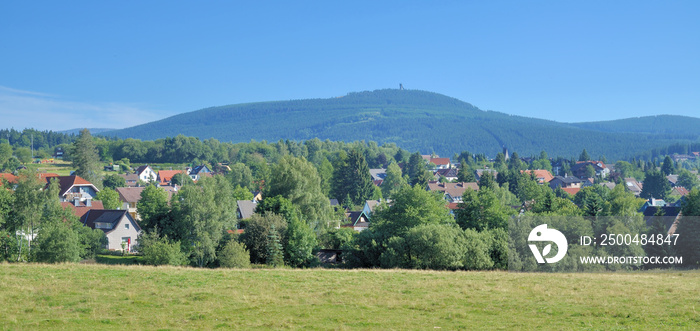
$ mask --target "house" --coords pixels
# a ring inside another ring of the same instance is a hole
[[[577,177],[582,178],[587,177],[586,172],[588,165],[592,166],[595,172],[596,176],[604,178],[610,173],[610,169],[601,161],[579,161],[575,163],[577,164],[572,165],[571,170],[573,175]]]
[[[100,210],[104,208],[102,201],[93,201],[89,199],[83,202],[79,201],[71,201],[61,202],[61,206],[65,209],[70,209],[74,215],[75,215],[79,218],[86,214],[89,210]]]
[[[136,187],[138,186],[139,176],[136,174],[119,174],[117,175],[125,179],[126,185],[128,187]]]
[[[639,196],[642,190],[643,186],[642,184],[638,182],[635,178],[626,178],[624,179],[625,187],[632,192],[635,196]]]
[[[62,147],[55,147],[53,155],[53,157],[58,159],[62,159],[64,155],[64,151]]]
[[[6,173],[0,173],[0,186],[3,185],[3,181],[7,181],[10,184],[15,184],[17,181],[18,177],[13,175],[14,174]]]
[[[207,174],[211,174],[211,170],[205,165],[200,165],[193,168],[188,168],[187,174],[195,181],[198,181],[202,175]]]
[[[237,203],[238,208],[237,209],[237,215],[239,219],[240,220],[244,220],[249,218],[254,214],[257,207],[257,203],[255,200],[251,201],[247,200],[238,200]]]
[[[260,191],[253,191],[252,193],[254,197],[253,196],[253,200],[259,202],[263,200],[262,192]]]
[[[611,182],[604,182],[599,184],[600,185],[607,188],[607,189],[612,190],[615,188],[616,184],[617,183]]]
[[[681,186],[675,186],[671,191],[669,195],[672,196],[676,196],[681,197],[686,196],[689,192],[687,189]]]
[[[662,199],[656,199],[652,197],[653,198],[648,199],[642,206],[639,211],[643,213],[650,207],[663,207],[667,206],[667,203]]]
[[[121,187],[114,190],[119,194],[119,198],[122,203],[122,209],[127,210],[133,219],[137,220],[141,219],[137,212],[137,206],[138,202],[141,198],[141,194],[145,187]]]
[[[565,162],[566,161],[560,160],[551,163],[552,167],[552,174],[556,176],[556,175],[560,174],[562,169],[563,169]]]
[[[432,181],[428,183],[428,191],[437,191],[445,193],[445,198],[450,202],[461,202],[463,194],[467,189],[471,189],[475,191],[479,191],[478,183],[474,182],[443,183]]]
[[[123,250],[129,252],[133,251],[138,244],[137,240],[142,228],[137,223],[126,210],[90,210],[80,218],[81,223],[93,229],[99,229],[104,231],[107,238],[108,242],[105,248],[111,250]]]
[[[429,163],[430,163],[434,164],[436,169],[447,169],[451,168],[451,163],[449,158],[445,158],[433,157],[434,158],[430,158]]]
[[[555,189],[556,187],[569,188],[581,188],[583,182],[579,178],[572,176],[555,176],[549,183],[550,188]]]
[[[535,178],[539,184],[549,183],[555,177],[547,170],[543,170],[537,169],[539,170],[521,170],[521,174],[522,173],[534,174]]]
[[[90,199],[90,200],[94,199],[99,190],[96,186],[84,179],[76,175],[70,176],[44,177],[47,183],[47,188],[52,180],[57,181],[59,186],[59,198],[61,202],[69,202],[77,200],[81,202]]]
[[[681,215],[681,207],[675,206],[648,206],[643,212],[645,222],[648,227],[651,227],[656,219],[661,219],[664,224],[665,230],[669,235],[675,233],[675,227]]]
[[[368,229],[369,225],[369,217],[362,211],[357,211],[353,212],[346,213],[346,217],[349,222],[341,227],[349,227],[358,232]]]
[[[368,219],[370,218],[372,213],[376,208],[379,205],[383,202],[389,204],[393,203],[392,202],[391,198],[386,200],[366,200],[366,201],[363,207],[362,212],[366,215]]]
[[[668,181],[671,185],[673,187],[675,187],[677,184],[678,179],[678,175],[667,175],[666,177]]]
[[[157,179],[158,183],[162,186],[164,186],[171,185],[172,181],[172,178],[176,175],[180,173],[184,173],[184,171],[182,170],[161,170],[158,172]]]
[[[386,173],[386,169],[369,169],[369,171],[373,181],[382,181],[386,178],[387,174]]]
[[[458,172],[459,170],[455,168],[451,168],[447,169],[437,169],[434,173],[435,180],[439,180],[442,177],[446,177],[444,178],[448,181],[453,181],[457,180],[458,176]]]
[[[154,181],[157,179],[157,175],[155,171],[148,165],[143,165],[136,168],[135,173],[141,181],[145,182],[149,182]]]
[[[122,209],[128,211],[132,218],[136,220],[141,220],[140,216],[137,211],[137,205],[141,198],[141,194],[146,187],[121,187],[114,190],[119,194],[119,198],[122,203]],[[176,194],[178,190],[178,186],[161,186],[159,188],[165,191],[168,195],[168,200],[170,200],[174,194]]]
[[[583,178],[581,187],[590,187],[594,185],[595,183],[595,178]]]
[[[567,193],[573,197],[574,196],[579,192],[581,188],[579,187],[569,187],[565,188],[562,188],[562,190],[563,190]]]
[[[490,173],[494,178],[495,179],[497,177],[498,173],[496,170],[492,169],[476,169],[475,172],[475,177],[477,182],[480,181],[481,176],[485,173]]]

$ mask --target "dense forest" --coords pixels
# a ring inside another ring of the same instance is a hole
[[[393,143],[407,150],[448,155],[465,150],[477,151],[493,157],[505,145],[523,155],[534,155],[544,150],[551,155],[574,157],[585,147],[595,158],[604,155],[609,159],[627,159],[650,150],[677,143],[697,142],[700,135],[698,119],[675,116],[660,116],[615,121],[572,124],[509,115],[492,111],[484,111],[470,104],[457,99],[426,91],[385,89],[368,92],[358,92],[335,98],[250,103],[208,108],[121,130],[101,133],[102,135],[149,140],[175,136],[181,134],[202,139],[215,138],[220,141],[246,142],[252,139],[274,141],[285,139],[300,141],[315,138],[341,141],[372,140],[380,144]]]

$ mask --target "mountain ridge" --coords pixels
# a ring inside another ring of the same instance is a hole
[[[276,141],[280,139],[303,140],[314,138],[349,141],[361,140],[395,144],[408,150],[447,155],[464,151],[494,155],[505,145],[522,155],[533,155],[545,150],[549,155],[576,156],[585,147],[593,157],[601,156],[623,158],[639,152],[674,143],[696,142],[700,136],[700,119],[682,116],[666,115],[609,121],[566,123],[483,110],[469,103],[433,92],[414,90],[385,89],[372,91],[352,92],[342,97],[258,102],[211,107],[175,115],[164,119],[124,129],[100,133],[106,136],[152,140],[182,134],[202,139],[215,138],[221,141],[246,142],[252,140]]]

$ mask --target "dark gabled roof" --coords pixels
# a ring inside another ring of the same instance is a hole
[[[440,169],[436,170],[435,174],[438,175],[446,177],[457,177],[458,173],[458,170],[454,168],[451,168],[447,169]]]
[[[195,167],[191,170],[190,175],[196,175],[206,169],[207,170],[203,172],[205,173],[209,173],[210,171],[208,167],[205,166],[207,165],[200,165]]]
[[[89,227],[95,230],[95,223],[112,223],[112,229],[101,229],[106,233],[108,233],[115,229],[122,217],[126,216],[135,226],[135,231],[140,231],[140,227],[137,223],[126,210],[89,210],[80,220],[84,225]]]
[[[149,165],[143,165],[136,168],[135,173],[140,175],[140,174],[148,168],[149,168]]]
[[[369,217],[366,216],[363,211],[356,211],[352,212],[348,212],[348,219],[349,220],[351,225],[353,226],[368,227],[369,225]],[[362,216],[364,216],[364,219],[368,221],[366,222],[362,221]]]
[[[674,218],[680,213],[681,209],[681,207],[669,206],[661,206],[663,207],[655,206],[648,206],[643,212],[644,215],[646,219],[646,217],[650,217],[656,215],[657,211],[661,209],[663,213],[663,216],[670,217],[674,217]]]
[[[565,177],[561,176],[555,176],[553,180],[557,179],[558,180],[562,181],[564,183],[570,184],[577,183],[581,183],[582,181],[578,178],[574,176],[569,176]]]
[[[646,224],[650,228],[655,220],[660,218],[663,222],[665,227],[665,231],[669,231],[674,223],[678,219],[681,209],[680,207],[674,207],[670,206],[658,207],[650,206],[645,209],[643,213]],[[664,212],[664,216],[654,216],[660,208]]]

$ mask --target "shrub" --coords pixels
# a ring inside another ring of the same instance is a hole
[[[219,266],[226,268],[249,268],[251,263],[250,262],[250,254],[245,245],[234,240],[230,240],[223,248],[218,254]]]
[[[80,254],[82,249],[78,235],[66,224],[62,222],[49,222],[44,224],[32,244],[32,250],[33,260],[39,262],[51,263],[70,262],[78,262],[80,259]]]
[[[181,250],[180,242],[171,242],[166,236],[161,238],[155,230],[154,232],[143,234],[139,240],[139,248],[143,255],[143,263],[156,266],[161,265],[173,265],[178,266],[187,264],[187,259]]]

